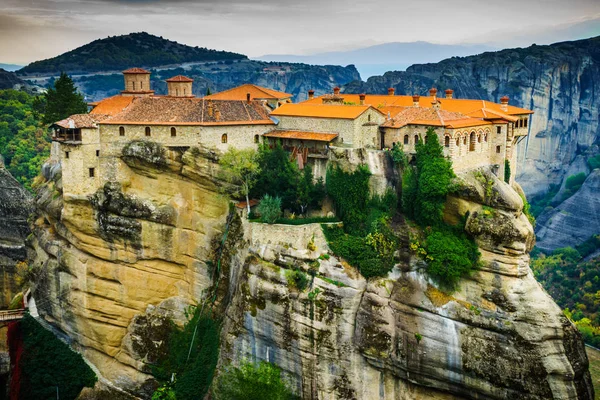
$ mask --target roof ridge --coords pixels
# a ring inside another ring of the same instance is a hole
[[[443,117],[442,117],[439,109],[437,109],[435,110],[437,115],[441,122],[442,126],[446,125],[445,124]]]
[[[242,103],[247,115],[248,115],[248,119],[251,120],[252,120],[252,119],[249,112],[247,105],[247,100],[245,103],[242,99],[241,101]]]

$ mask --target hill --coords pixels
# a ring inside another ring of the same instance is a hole
[[[55,74],[63,71],[69,73],[84,73],[125,69],[133,65],[143,67],[151,67],[192,62],[234,60],[246,59],[246,55],[223,51],[213,50],[202,47],[192,47],[143,32],[100,39],[53,58],[34,62],[19,70],[18,74]]]
[[[25,82],[18,77],[12,72],[7,71],[1,68],[0,69],[0,90],[6,89],[10,89],[14,88],[15,85],[20,84],[24,84]]]
[[[268,61],[295,62],[323,65],[343,65],[354,64],[363,78],[367,78],[391,70],[404,70],[412,64],[437,62],[453,56],[464,56],[476,54],[496,49],[489,46],[481,45],[443,45],[420,41],[407,43],[397,42],[387,43],[346,51],[325,52],[309,55],[265,55],[257,59]]]
[[[3,69],[10,72],[13,72],[22,68],[23,66],[24,65],[10,64],[6,64],[0,63],[0,69]]]

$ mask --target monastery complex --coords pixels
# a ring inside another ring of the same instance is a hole
[[[450,88],[440,97],[436,89],[431,89],[428,96],[398,96],[389,88],[388,95],[346,94],[335,88],[333,93],[316,97],[311,90],[306,101],[292,104],[293,95],[249,84],[200,98],[192,96],[193,79],[178,75],[167,80],[168,96],[155,95],[150,86],[150,72],[138,67],[123,71],[125,87],[121,94],[91,104],[90,114],[77,114],[54,124],[52,158],[62,164],[64,193],[71,196],[86,196],[92,194],[107,180],[119,180],[125,168],[116,161],[129,143],[136,140],[160,143],[167,151],[184,150],[198,144],[224,153],[230,145],[240,149],[255,148],[263,141],[270,143],[280,142],[303,167],[315,159],[327,159],[331,148],[363,148],[378,152],[400,143],[406,153],[414,153],[416,142],[425,139],[426,130],[430,127],[434,129],[456,172],[491,164],[499,176],[503,176],[506,160],[510,163],[514,178],[516,166],[516,145],[528,132],[528,121],[532,111],[509,105],[509,97],[501,97],[500,104],[481,100],[455,99]]]

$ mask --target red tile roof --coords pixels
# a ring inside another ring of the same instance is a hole
[[[284,100],[292,97],[294,95],[287,93],[278,91],[252,84],[246,84],[227,90],[206,96],[205,99],[220,100],[247,100],[247,93],[250,93],[251,99],[268,100]]]
[[[151,74],[149,73],[151,72],[141,68],[131,68],[124,71],[122,71],[122,73],[127,74]]]
[[[166,80],[166,82],[193,82],[193,79],[187,77],[182,75],[177,75],[179,76],[175,76]]]
[[[392,128],[400,128],[410,124],[415,125],[422,125],[444,127],[451,128],[466,127],[470,126],[487,125],[492,123],[479,118],[471,117],[458,112],[453,112],[441,109],[414,107],[406,107],[392,118],[386,121],[382,126]]]
[[[313,141],[317,141],[330,142],[334,140],[339,135],[336,133],[327,133],[313,132],[303,131],[281,130],[273,130],[262,135],[268,137],[286,139],[308,140]]]
[[[91,114],[114,115],[121,112],[131,104],[135,98],[134,96],[126,96],[116,95],[94,103],[90,103],[95,107],[90,111],[90,115]]]
[[[308,117],[324,118],[345,119],[356,119],[371,107],[381,113],[382,112],[368,105],[362,105],[322,104],[308,104],[305,102],[298,104],[285,104],[271,112],[271,116],[285,116]]]
[[[52,125],[55,125],[65,129],[93,128],[97,127],[97,122],[106,118],[106,116],[99,115],[81,114],[70,115],[68,118],[56,122]]]

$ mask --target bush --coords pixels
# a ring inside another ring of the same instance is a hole
[[[308,279],[306,275],[303,271],[297,270],[286,270],[286,277],[289,286],[297,288],[299,291],[303,291],[307,288],[308,284]]]
[[[369,181],[371,174],[367,166],[362,165],[352,172],[347,172],[343,170],[338,166],[328,167],[326,183],[327,192],[334,201],[337,215],[343,220],[345,232],[356,234],[365,234],[366,229],[365,224],[366,217],[368,213],[368,204],[370,197]]]
[[[262,199],[258,207],[258,211],[261,216],[261,221],[271,224],[275,223],[282,214],[281,207],[281,198],[277,197],[271,197],[270,195],[266,194]]]
[[[575,193],[581,186],[586,179],[586,174],[582,172],[583,173],[577,173],[579,174],[569,176],[566,181],[565,188],[573,193]]]
[[[22,320],[14,324],[9,333],[9,343],[11,347],[11,362],[19,364],[14,367],[19,373],[13,373],[11,389],[13,395],[24,400],[52,399],[56,397],[57,386],[61,399],[73,399],[77,398],[83,387],[93,387],[98,378],[84,361],[81,355],[73,351],[65,344],[44,328],[32,317],[26,314]],[[17,360],[15,360],[15,353],[21,353]]]
[[[590,169],[595,169],[600,168],[600,154],[597,155],[589,158],[588,158],[587,162]]]
[[[274,365],[262,360],[257,366],[249,362],[242,362],[239,368],[230,365],[219,375],[215,383],[213,391],[213,395],[216,400],[261,400],[265,399],[274,400],[288,400],[297,399],[289,387],[281,378],[281,372],[279,368]]]

